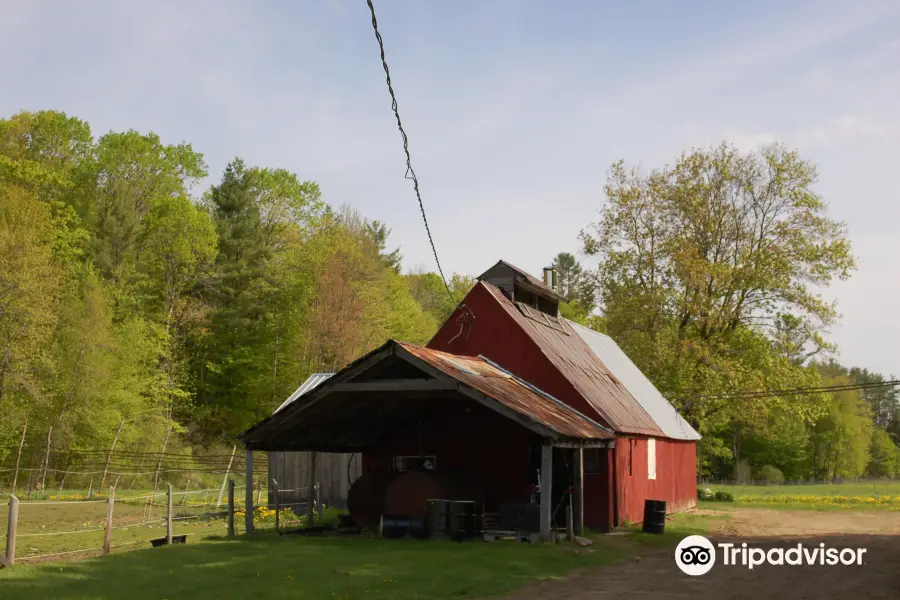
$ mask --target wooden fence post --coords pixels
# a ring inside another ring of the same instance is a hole
[[[115,487],[110,486],[106,518],[106,522],[104,532],[103,555],[109,555],[111,547],[111,535],[113,519],[114,502],[115,494]]]
[[[188,479],[187,482],[185,489],[185,492],[182,499],[181,505],[184,506],[187,498],[187,493],[189,489],[190,483],[190,479]]]
[[[167,504],[166,527],[166,545],[172,545],[173,529],[173,500],[172,487],[171,483],[167,483]]]
[[[102,489],[104,485],[105,479],[108,473],[108,470],[111,462],[112,454],[116,445],[120,432],[125,422],[125,417],[122,417],[121,421],[116,430],[112,444],[108,454],[106,463],[103,474],[98,488]]]
[[[218,510],[222,502],[223,496],[225,492],[227,483],[229,480],[228,478],[233,461],[236,450],[236,444],[233,449],[223,481],[217,501],[216,506],[216,510]]]
[[[92,499],[93,495],[93,478],[91,478],[88,493],[88,500]]]
[[[259,506],[261,505],[262,485],[262,478],[257,479],[257,492],[256,505]]]
[[[11,493],[14,494],[16,493],[16,488],[19,471],[21,457],[28,423],[28,416],[26,415],[25,423],[24,423],[16,460],[15,472],[11,487]]]
[[[228,537],[234,537],[235,533],[234,518],[234,496],[235,484],[233,479],[228,479],[228,513],[227,517]]]
[[[5,566],[12,567],[15,561],[16,541],[17,524],[19,500],[15,495],[10,495],[9,504],[7,536]]]

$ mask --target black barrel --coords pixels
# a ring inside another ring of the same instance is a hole
[[[477,503],[470,501],[451,501],[449,504],[449,523],[450,535],[452,539],[457,540],[469,539],[475,536],[478,530],[477,517]]]
[[[425,522],[423,518],[417,517],[394,515],[383,515],[381,519],[381,536],[390,539],[398,539],[409,536],[423,540],[426,536]]]
[[[428,535],[439,537],[448,535],[450,532],[450,500],[430,499],[426,501],[426,526]]]
[[[665,529],[666,505],[666,501],[653,500],[647,499],[645,502],[643,526],[643,532],[654,534],[663,534]]]

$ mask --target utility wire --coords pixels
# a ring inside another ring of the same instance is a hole
[[[850,384],[841,384],[829,386],[804,387],[776,390],[767,390],[740,392],[698,395],[697,398],[708,399],[746,399],[801,395],[808,395],[822,393],[834,393],[843,391],[864,390],[888,387],[894,387],[900,385],[900,380],[891,380],[891,381]]]
[[[411,158],[408,146],[408,138],[403,128],[398,109],[398,104],[392,84],[388,65],[386,60],[383,40],[378,28],[375,10],[372,0],[367,0],[371,15],[373,29],[379,45],[381,59],[386,78],[387,85],[392,101],[392,107],[403,142],[403,147],[406,157],[407,170],[404,178],[412,180],[415,192],[421,212],[426,231],[434,256],[440,276],[446,288],[448,294],[452,302],[457,303],[443,272],[429,226],[419,188],[419,184],[411,163]]]

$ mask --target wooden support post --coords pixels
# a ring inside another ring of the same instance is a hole
[[[573,513],[573,526],[574,534],[578,536],[583,536],[584,510],[584,451],[581,447],[574,450],[574,465],[573,500],[574,504]]]
[[[51,425],[48,430],[47,443],[41,478],[40,490],[43,494],[45,488],[45,484],[47,471],[49,466],[49,456],[50,452],[52,431],[53,427]]]
[[[11,495],[9,499],[9,506],[7,530],[6,552],[5,565],[9,567],[13,566],[15,561],[17,526],[19,500],[15,495]]]
[[[113,452],[117,442],[120,433],[125,422],[125,417],[122,418],[115,432],[114,437],[107,458],[103,474],[98,488],[102,489],[104,485],[106,476],[107,476]]]
[[[540,529],[541,537],[545,540],[550,540],[555,536],[552,527],[552,478],[553,456],[553,447],[549,442],[545,442],[542,446],[542,457],[540,477]]]
[[[311,526],[313,524],[315,517],[315,508],[314,504],[315,500],[316,464],[317,454],[316,452],[309,452],[309,461],[310,459],[307,499],[307,526]]]
[[[314,498],[317,511],[318,515],[317,516],[319,522],[321,522],[323,518],[323,510],[321,502],[321,492],[320,483],[317,481],[315,485],[315,493]]]
[[[236,444],[233,449],[223,481],[217,501],[216,506],[216,510],[218,510],[222,502],[223,496],[225,492],[228,479],[233,462],[236,449]]]
[[[103,555],[109,555],[111,547],[111,535],[113,519],[115,488],[111,486],[109,489],[109,494],[104,533],[103,551]]]
[[[229,537],[234,537],[235,533],[234,518],[234,497],[235,485],[233,479],[229,479],[228,482],[228,497],[227,495],[228,506],[227,525]]]
[[[17,481],[19,472],[20,463],[28,422],[28,417],[27,414],[23,427],[17,454],[15,470],[10,492],[14,495],[16,492]]]
[[[567,503],[566,524],[566,539],[570,541],[574,540],[574,520],[572,498],[570,494],[569,502]]]
[[[278,490],[278,485],[276,479],[271,479],[274,496],[275,520],[275,530],[276,534],[279,533],[279,516],[280,508]]]
[[[166,544],[171,546],[173,535],[173,496],[171,483],[167,483],[167,502],[166,525]]]
[[[252,534],[254,530],[253,515],[254,517],[253,496],[253,455],[252,450],[247,449],[246,454],[245,475],[246,479],[245,494],[245,529],[247,534]]]

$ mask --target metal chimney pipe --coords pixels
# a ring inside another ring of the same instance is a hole
[[[551,275],[552,269],[548,267],[543,269],[543,281],[546,286],[549,287],[551,286]]]
[[[552,267],[551,271],[552,283],[552,289],[557,291],[558,287],[558,273],[556,269]]]

